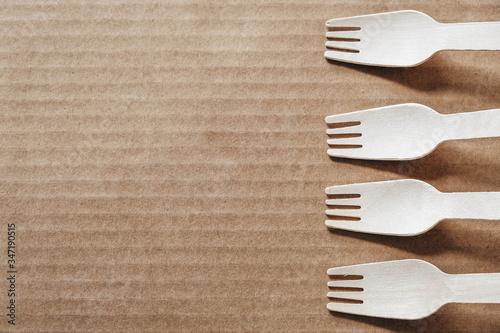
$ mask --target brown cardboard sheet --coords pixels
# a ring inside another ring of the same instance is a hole
[[[407,258],[425,259],[449,273],[500,272],[500,223],[475,220],[450,220],[417,237],[401,238],[328,231],[324,225],[325,186],[406,178],[425,180],[442,191],[500,191],[500,140],[496,138],[446,142],[425,158],[409,162],[383,162],[330,159],[327,154],[324,116],[392,104],[411,102],[422,103],[444,114],[500,108],[500,57],[498,52],[442,52],[416,68],[373,68],[329,62],[323,58],[326,19],[404,9],[421,10],[441,22],[500,21],[499,0],[427,1],[298,1],[276,1],[48,0],[3,0],[0,4],[0,305],[0,332],[227,332],[231,331],[372,332],[498,332],[500,328],[499,305],[448,305],[429,318],[414,322],[332,314],[326,310],[328,267]],[[16,325],[9,324],[8,229],[8,224],[15,224],[15,285]]]

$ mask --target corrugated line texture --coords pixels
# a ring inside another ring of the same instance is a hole
[[[432,1],[209,1],[146,1],[116,0],[98,1],[4,0],[0,5],[0,198],[0,309],[0,330],[7,332],[112,332],[347,331],[493,331],[500,326],[495,305],[449,306],[429,319],[413,323],[331,314],[326,310],[328,267],[413,257],[429,260],[450,273],[500,271],[499,255],[492,245],[500,239],[500,229],[485,222],[446,221],[423,236],[401,239],[328,231],[324,226],[325,186],[409,177],[425,180],[445,191],[500,191],[499,139],[490,139],[444,144],[428,157],[411,163],[331,160],[326,154],[325,116],[379,106],[408,102],[424,103],[445,114],[500,107],[500,64],[497,52],[446,52],[413,69],[366,68],[329,62],[323,58],[326,19],[401,9],[419,9],[443,22],[500,20],[498,0]],[[8,323],[7,224],[16,224],[16,326]]]

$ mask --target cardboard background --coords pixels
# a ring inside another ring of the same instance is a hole
[[[421,237],[401,238],[328,231],[324,226],[325,186],[412,177],[426,181],[443,191],[500,191],[500,139],[484,139],[445,143],[427,157],[410,163],[331,160],[326,154],[325,115],[406,102],[423,103],[444,114],[500,107],[500,58],[497,52],[442,52],[419,67],[403,69],[373,68],[327,62],[323,57],[326,19],[404,9],[419,9],[441,22],[500,21],[500,6],[497,0],[423,1],[158,1],[107,0],[97,1],[4,0],[0,6],[0,180],[1,248],[6,248],[7,223],[16,222],[18,271],[18,324],[12,328],[2,314],[1,331],[36,332],[301,331],[313,332],[499,331],[498,305],[448,305],[431,317],[415,323],[328,313],[327,267],[415,257],[429,261],[449,273],[500,272],[499,250],[500,224],[486,221],[445,221]],[[6,273],[1,273],[0,308],[8,306]],[[6,272],[5,254],[0,268]]]

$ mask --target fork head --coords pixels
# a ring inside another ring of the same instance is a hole
[[[443,132],[444,124],[444,117],[427,106],[414,103],[408,103],[353,112],[344,114],[329,116],[325,119],[330,128],[326,131],[330,138],[326,142],[331,146],[327,153],[333,157],[338,157],[360,159],[387,160],[407,160],[419,158],[429,153],[441,142],[446,139]]]
[[[430,263],[420,260],[410,259],[331,268],[327,273],[333,279],[327,283],[330,290],[328,297],[332,300],[326,307],[331,311],[386,318],[401,319],[420,319],[432,314],[449,301],[450,291],[446,284],[446,274]]]
[[[404,179],[405,180],[387,181],[335,186],[326,188],[326,194],[331,198],[325,201],[329,208],[325,213],[330,217],[325,223],[327,227],[359,232],[388,235],[409,236],[420,234],[430,229],[447,215],[436,204],[439,200],[441,193],[429,184],[418,180]]]
[[[334,19],[327,21],[326,25],[329,30],[326,35],[329,40],[325,46],[331,50],[325,51],[325,57],[328,59],[358,64],[395,67],[415,66],[426,60],[439,50],[436,31],[438,23],[426,14],[416,11],[406,10],[400,11]]]

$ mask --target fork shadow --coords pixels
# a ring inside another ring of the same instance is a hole
[[[337,318],[342,319],[346,319],[364,323],[370,325],[379,327],[388,330],[396,332],[421,332],[427,330],[430,322],[434,322],[436,314],[426,318],[419,320],[410,320],[390,319],[373,317],[349,314],[337,312],[330,312],[331,315]]]
[[[361,65],[342,62],[326,59],[328,63],[339,67],[351,69],[362,73],[392,81],[408,87],[415,90],[423,92],[446,91],[446,90],[459,92],[462,95],[470,95],[481,100],[482,103],[496,103],[500,102],[500,93],[497,88],[500,77],[499,71],[492,71],[484,66],[465,66],[458,63],[438,52],[428,60],[419,66],[411,67],[382,67]],[[490,60],[494,61],[494,57]]]
[[[334,229],[328,228],[329,232],[334,235],[355,238],[359,240],[366,241],[373,243],[377,243],[385,246],[397,248],[406,252],[412,253],[416,255],[434,255],[448,251],[453,248],[452,238],[447,237],[446,233],[441,231],[440,229],[434,228],[424,234],[406,237],[398,236],[380,235],[355,232],[338,229]]]
[[[429,182],[437,183],[442,191],[455,191],[466,190],[459,187],[467,188],[466,191],[496,191],[500,190],[500,180],[497,170],[500,170],[500,158],[494,154],[494,148],[489,152],[485,149],[482,144],[487,143],[492,143],[492,148],[496,147],[500,140],[496,138],[489,138],[485,139],[479,139],[469,145],[476,149],[461,150],[460,145],[452,142],[446,142],[440,145],[430,154],[416,160],[402,161],[384,161],[340,158],[334,157],[329,158],[336,163],[345,163],[365,168],[370,168],[395,174],[403,178],[414,178]]]
[[[414,236],[398,236],[380,235],[355,232],[338,229],[328,229],[331,235],[354,238],[363,241],[380,244],[389,247],[396,248],[405,252],[420,256],[433,256],[449,252],[457,253],[462,253],[466,256],[477,258],[477,260],[490,262],[492,264],[498,263],[499,257],[494,250],[495,245],[500,239],[500,226],[497,221],[455,220],[443,220],[428,231],[422,234]],[[492,227],[475,228],[472,230],[471,225],[482,225]]]
[[[333,312],[329,314],[339,319],[350,320],[374,326],[395,332],[454,332],[458,331],[465,332],[476,332],[480,331],[487,332],[493,332],[497,331],[500,324],[500,318],[497,316],[492,316],[497,305],[495,304],[482,304],[477,306],[473,313],[468,304],[450,304],[444,306],[431,316],[417,320],[410,320],[390,319],[356,315]]]

